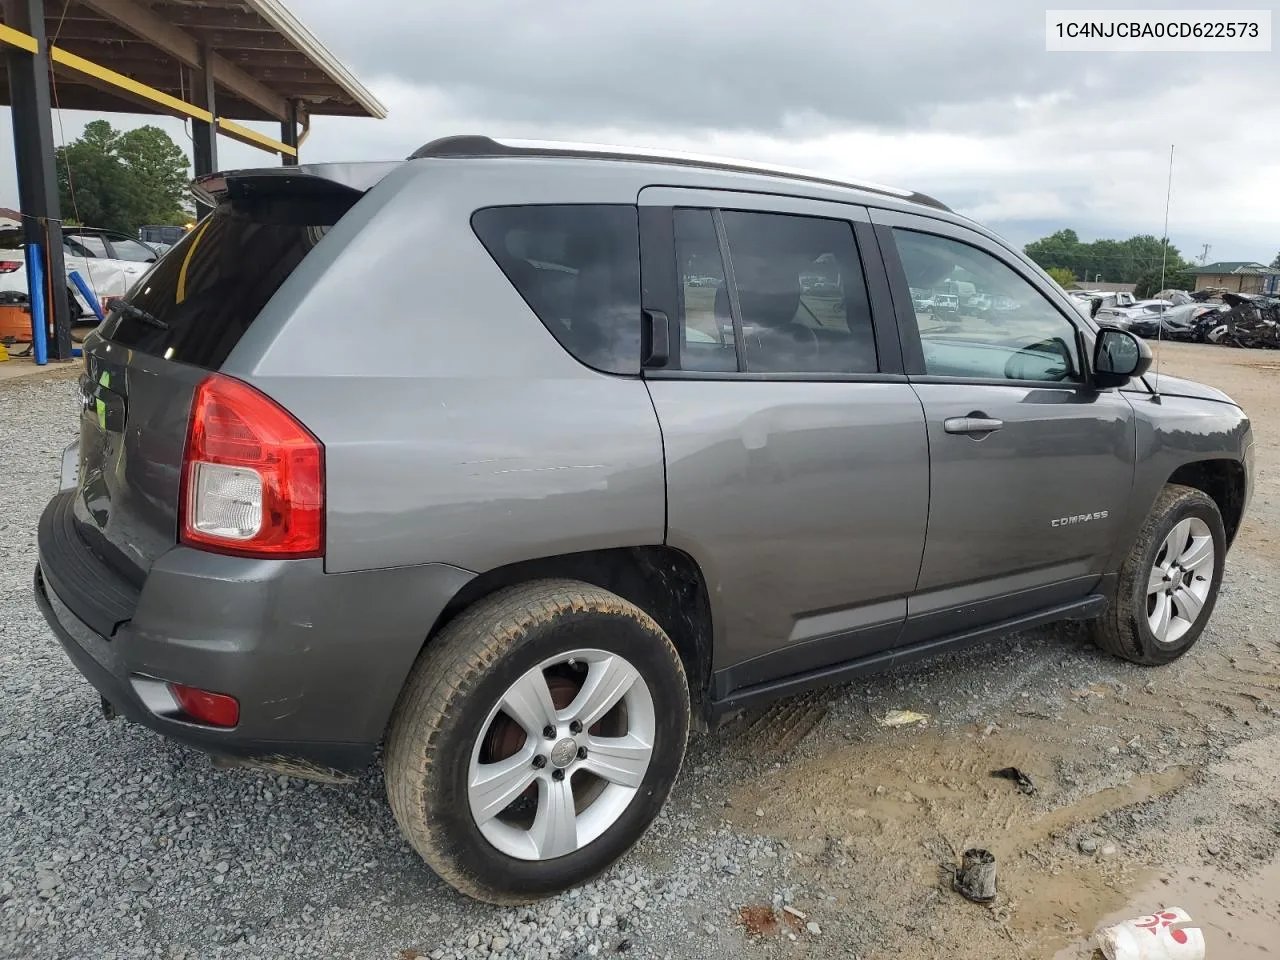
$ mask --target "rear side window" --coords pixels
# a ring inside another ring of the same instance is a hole
[[[682,370],[793,374],[871,374],[879,370],[870,307],[854,233],[848,221],[765,212],[679,208],[674,211],[674,227],[681,310],[682,339],[680,361]],[[723,225],[723,246],[718,239],[715,218]]]
[[[156,259],[156,253],[141,243],[127,238],[111,237],[111,246],[116,259],[134,262],[148,262]]]
[[[224,202],[134,286],[127,300],[154,319],[144,319],[136,312],[117,309],[111,315],[104,333],[109,339],[150,354],[209,369],[218,369],[273,295],[327,230],[327,225],[297,225],[287,203],[274,204],[270,218],[246,214]]]
[[[635,375],[640,372],[641,328],[639,237],[636,207],[620,205],[539,205],[485,208],[476,212],[471,220],[476,235],[502,271],[557,341],[582,363],[604,372]]]
[[[761,212],[723,211],[722,216],[737,294],[743,338],[741,358],[746,371],[856,374],[875,373],[878,367],[868,297],[851,223],[845,221]]]
[[[99,236],[87,234],[78,234],[70,238],[70,243],[74,246],[79,248],[79,255],[88,257],[110,259],[104,240]]]

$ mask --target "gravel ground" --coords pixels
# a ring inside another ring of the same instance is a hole
[[[632,854],[595,884],[530,908],[496,909],[463,899],[431,874],[398,836],[376,770],[349,786],[320,786],[256,772],[215,768],[207,758],[138,727],[102,719],[97,696],[68,663],[30,598],[36,518],[54,489],[60,450],[72,437],[75,407],[71,380],[56,376],[0,384],[0,492],[0,822],[0,958],[344,957],[413,960],[424,957],[637,957],[854,956],[1049,957],[1184,853],[1210,859],[1229,877],[1243,876],[1275,860],[1277,800],[1245,791],[1240,770],[1213,773],[1237,749],[1254,748],[1247,767],[1275,772],[1277,638],[1274,485],[1255,503],[1249,544],[1233,553],[1227,588],[1201,651],[1167,670],[1146,671],[1102,657],[1069,629],[1039,631],[758,711],[716,734],[696,737],[667,811]],[[999,855],[1008,892],[991,912],[958,899],[937,872],[964,844],[985,840]],[[992,760],[1025,768],[1042,788],[1036,799],[985,776]],[[884,729],[875,720],[891,707],[919,710],[932,716],[926,728]],[[1029,918],[1056,913],[1062,919],[1046,934]]]
[[[97,696],[66,660],[30,597],[37,517],[55,488],[61,448],[73,439],[74,383],[60,377],[17,382],[0,387],[0,444],[6,509],[0,530],[0,759],[0,957],[391,957],[399,959],[500,955],[516,957],[683,956],[690,952],[729,956],[740,937],[728,927],[723,905],[756,900],[764,888],[780,907],[794,898],[786,842],[737,832],[697,815],[717,798],[701,794],[714,780],[696,748],[677,798],[632,857],[590,887],[529,909],[497,910],[468,901],[437,880],[402,841],[386,805],[380,773],[372,772],[357,784],[333,787],[241,770],[217,770],[207,758],[134,725],[103,721]]]

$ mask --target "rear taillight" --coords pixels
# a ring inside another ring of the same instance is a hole
[[[0,274],[5,274],[15,272],[24,265],[21,261],[0,260]]]
[[[215,373],[202,381],[196,391],[189,423],[182,470],[180,539],[183,543],[221,553],[257,557],[288,558],[319,557],[323,552],[324,484],[323,445],[282,407],[249,385]]]
[[[170,683],[169,687],[178,706],[188,717],[197,722],[217,727],[232,728],[238,724],[239,714],[238,701],[232,696],[176,683]]]

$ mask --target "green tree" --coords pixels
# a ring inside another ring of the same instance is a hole
[[[141,223],[180,224],[187,221],[189,214],[185,208],[189,179],[187,159],[182,149],[160,128],[148,125],[118,135],[116,153],[137,184],[144,187],[140,194],[143,206]]]
[[[1026,245],[1025,252],[1044,269],[1057,268],[1069,269],[1087,283],[1099,280],[1113,282],[1134,283],[1151,270],[1159,271],[1163,260],[1167,271],[1176,272],[1185,264],[1177,248],[1151,235],[1138,235],[1122,241],[1102,239],[1089,243],[1081,243],[1075,231],[1066,229]]]
[[[1271,263],[1269,267],[1280,269],[1280,253],[1277,254]]]
[[[1190,271],[1189,265],[1180,263],[1175,269],[1166,268],[1163,279],[1163,288],[1161,284],[1161,271],[1159,267],[1144,272],[1138,279],[1134,294],[1139,299],[1149,298],[1164,289],[1192,291],[1195,287],[1195,276]]]
[[[1081,244],[1075,230],[1065,229],[1046,237],[1028,244],[1024,247],[1026,254],[1045,270],[1056,267],[1076,271],[1084,268],[1080,260],[1080,252]]]
[[[1046,271],[1052,279],[1065,289],[1070,288],[1076,281],[1075,274],[1070,270],[1063,267],[1050,267]]]
[[[184,152],[159,128],[149,125],[132,131],[118,132],[105,120],[96,120],[87,124],[81,137],[56,151],[55,158],[61,205],[65,215],[82,223],[136,235],[138,227],[144,223],[182,223],[189,216],[184,209],[184,194],[188,165]]]

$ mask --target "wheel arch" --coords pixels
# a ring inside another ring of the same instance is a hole
[[[1244,464],[1233,459],[1217,458],[1186,463],[1178,467],[1166,480],[1166,484],[1178,484],[1199,489],[1214,500],[1222,516],[1228,546],[1232,543],[1242,521],[1246,494],[1246,478]]]
[[[501,566],[476,575],[455,594],[433,624],[424,647],[459,613],[501,588],[533,580],[569,578],[607,589],[644,610],[663,628],[679,652],[687,675],[694,717],[704,717],[711,674],[713,637],[711,606],[704,576],[698,564],[687,554],[666,544],[595,550],[530,559]]]

